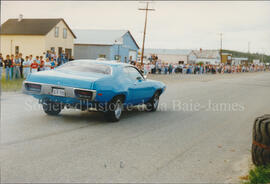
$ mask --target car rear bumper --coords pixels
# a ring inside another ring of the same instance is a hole
[[[50,84],[41,83],[25,81],[22,88],[24,93],[27,94],[35,96],[33,97],[41,98],[51,96],[56,98],[57,99],[72,99],[83,100],[94,101],[96,97],[96,90],[91,90],[87,89],[77,88],[65,86],[61,86]],[[53,88],[61,89],[65,92],[64,96],[57,96],[53,94]],[[79,90],[80,91],[89,92],[87,93],[91,94],[90,96],[82,97],[75,92]]]

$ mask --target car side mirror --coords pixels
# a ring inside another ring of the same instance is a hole
[[[138,76],[136,79],[139,81],[142,81],[142,77]]]

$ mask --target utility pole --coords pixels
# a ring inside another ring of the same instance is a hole
[[[153,11],[156,9],[152,9],[148,8],[149,6],[149,2],[146,2],[146,8],[139,8],[139,10],[142,10],[146,12],[145,17],[144,33],[143,36],[142,51],[141,56],[141,65],[143,65],[144,50],[145,39],[146,31],[147,21],[148,11]]]
[[[248,62],[250,62],[250,42],[248,42]]]
[[[222,38],[223,34],[221,32],[220,34],[220,63],[222,63]]]

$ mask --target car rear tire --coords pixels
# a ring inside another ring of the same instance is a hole
[[[57,115],[61,112],[62,108],[60,103],[52,102],[45,102],[42,104],[44,112],[49,115],[53,116]]]
[[[116,97],[108,104],[105,114],[106,119],[110,122],[118,122],[120,120],[123,110],[123,99],[119,96],[120,97]]]
[[[160,93],[158,92],[156,92],[150,100],[150,101],[146,103],[146,111],[151,112],[153,112],[157,110],[159,102]]]

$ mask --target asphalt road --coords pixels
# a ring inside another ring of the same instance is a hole
[[[152,113],[135,111],[124,113],[120,123],[107,123],[101,113],[65,110],[59,116],[51,117],[44,114],[36,100],[31,97],[18,93],[2,93],[1,98],[1,182],[84,182],[149,182],[176,183],[187,182],[197,183],[208,182],[214,183],[236,182],[240,176],[247,172],[250,157],[251,137],[253,121],[255,117],[270,112],[270,73],[259,73],[255,74],[239,74],[223,76],[190,77],[168,76],[156,76],[152,78],[159,78],[167,84],[167,90],[161,98],[159,111]]]

